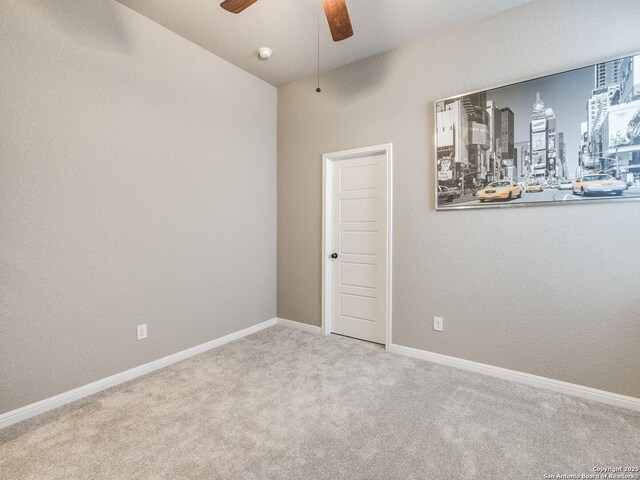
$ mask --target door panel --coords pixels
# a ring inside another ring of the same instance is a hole
[[[378,231],[342,231],[340,237],[339,253],[343,255],[353,254],[354,255],[376,255],[378,250]]]
[[[341,292],[340,298],[339,313],[340,315],[357,319],[375,322],[376,320],[377,306],[377,298],[369,297],[358,295],[353,295]]]
[[[365,165],[350,167],[343,167],[341,170],[341,176],[340,191],[343,192],[366,189],[373,189],[377,187],[378,169],[378,165],[374,164],[368,164],[370,165]]]
[[[338,254],[337,259],[331,259],[331,332],[384,344],[386,337],[386,255],[387,203],[386,154],[352,159],[332,161],[330,176],[330,201],[331,251]]]
[[[364,288],[376,288],[378,276],[377,265],[342,262],[340,264],[340,285]]]
[[[361,199],[355,198],[340,200],[340,216],[342,223],[353,222],[376,222],[378,215],[378,198],[363,198]]]

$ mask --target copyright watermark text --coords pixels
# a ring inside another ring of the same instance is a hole
[[[552,473],[544,474],[543,478],[546,480],[640,480],[640,466],[609,466],[605,467],[593,467],[591,472],[587,473]]]

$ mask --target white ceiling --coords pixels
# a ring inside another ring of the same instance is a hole
[[[347,0],[355,36],[338,43],[333,42],[323,13],[321,0],[260,0],[239,15],[226,12],[219,6],[220,0],[117,0],[120,2],[191,41],[275,86],[279,86],[316,73],[317,65],[317,25],[320,17],[321,72],[325,72],[394,48],[400,45],[433,33],[479,20],[524,3],[530,0]],[[258,62],[257,49],[264,46],[271,48],[274,54],[268,62]]]

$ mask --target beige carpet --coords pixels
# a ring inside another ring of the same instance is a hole
[[[378,346],[336,336],[326,337],[275,326],[267,330],[0,432],[0,478],[5,479],[402,479],[543,479],[545,474],[588,474],[595,467],[640,464],[640,414],[430,363],[386,353]]]

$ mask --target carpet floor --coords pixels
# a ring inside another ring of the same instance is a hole
[[[640,465],[640,414],[473,373],[392,354],[375,345],[337,336],[326,337],[283,327],[273,327],[256,334],[0,431],[0,478],[5,479],[358,479],[543,479],[545,474],[591,474],[594,467]]]

